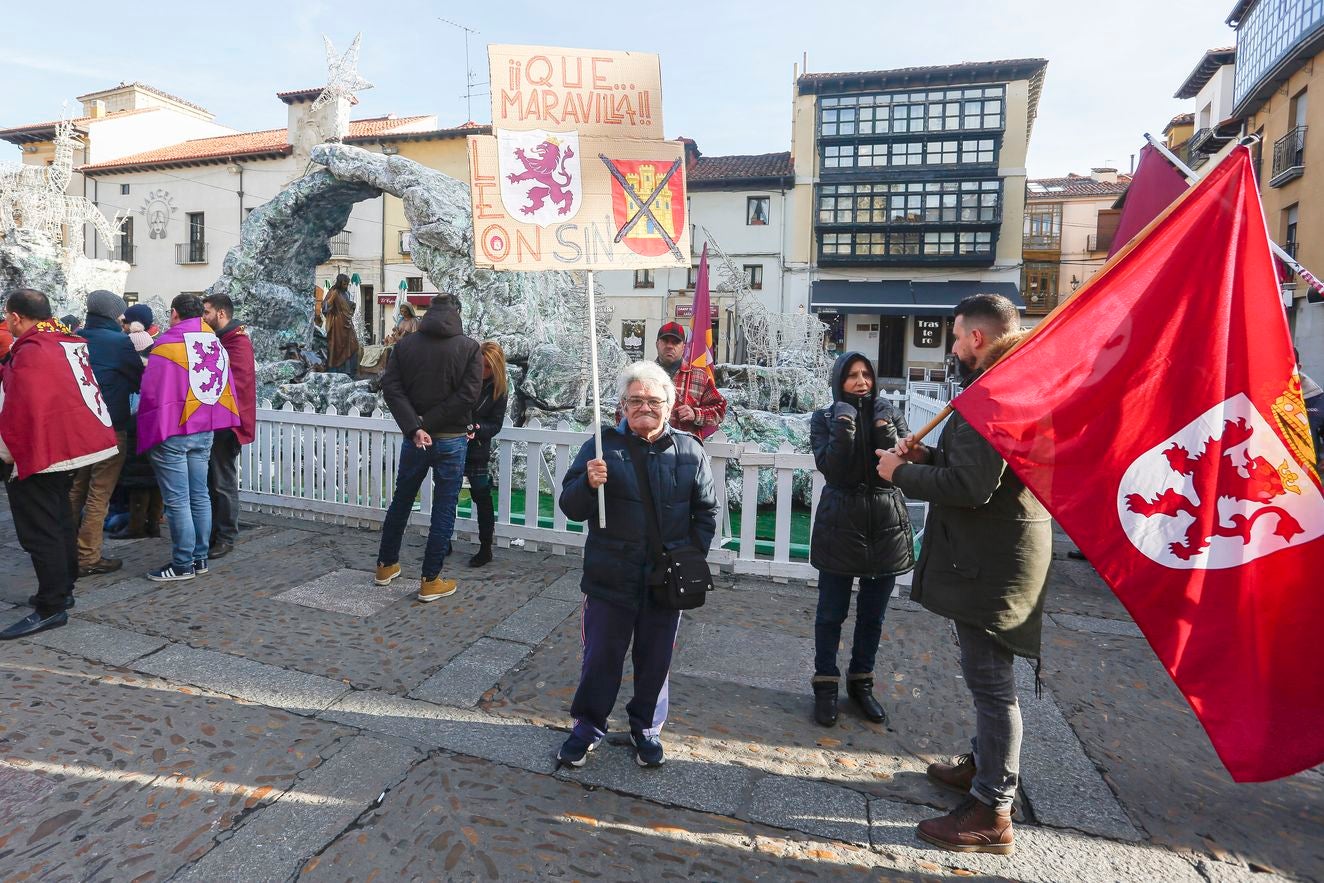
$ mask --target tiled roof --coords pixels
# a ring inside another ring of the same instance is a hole
[[[877,71],[808,73],[799,77],[797,84],[802,92],[820,92],[827,88],[856,85],[869,86],[902,86],[914,84],[973,82],[1001,78],[1028,78],[1044,70],[1049,62],[1041,57],[980,62],[966,62],[948,65],[921,66]]]
[[[687,172],[688,185],[699,187],[706,185],[712,186],[742,182],[767,181],[791,181],[794,174],[790,151],[757,155],[701,156]]]
[[[54,130],[59,121],[52,120],[44,122],[8,128],[0,131],[0,139],[17,143],[48,140],[54,137]],[[111,112],[101,117],[81,117],[72,119],[71,122],[75,130],[85,134],[87,125],[139,114],[159,111],[160,107],[148,107]]]
[[[1187,99],[1196,97],[1213,76],[1222,66],[1235,63],[1236,52],[1235,47],[1224,47],[1207,50],[1195,67],[1173,96],[1179,99]]]
[[[267,130],[191,140],[93,165],[83,166],[80,170],[84,172],[115,171],[157,166],[183,165],[239,157],[270,156],[286,155],[291,151],[286,128]],[[374,138],[401,126],[427,118],[422,116],[402,117],[381,117],[350,122],[349,139]]]
[[[1131,180],[1131,175],[1119,175],[1116,184],[1078,175],[1069,175],[1065,177],[1041,178],[1027,180],[1027,197],[1032,200],[1060,199],[1078,197],[1097,197],[1115,196],[1125,192]]]
[[[116,86],[85,94],[76,98],[79,102],[126,88],[133,87],[156,95],[205,113],[210,113],[206,109],[194,103],[141,82],[122,82]]]
[[[353,132],[345,139],[345,143],[359,143],[377,141],[415,141],[436,140],[492,133],[491,125],[481,125],[469,121],[456,127],[450,128],[438,128],[418,130],[407,129],[403,130],[391,129],[379,132],[368,132],[364,134]]]
[[[1177,127],[1194,124],[1194,113],[1184,113],[1174,116],[1166,125],[1163,131],[1165,134]]]

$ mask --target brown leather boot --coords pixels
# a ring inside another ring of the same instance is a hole
[[[936,783],[968,795],[976,773],[976,769],[973,754],[968,753],[952,758],[955,763],[943,763],[939,762],[931,764],[927,767],[927,776]]]
[[[917,833],[922,840],[949,851],[988,853],[1000,855],[1014,854],[1014,840],[1010,808],[995,809],[974,798],[971,798],[946,816],[925,820],[919,823]]]

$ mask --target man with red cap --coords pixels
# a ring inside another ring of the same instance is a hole
[[[8,293],[4,315],[15,342],[0,366],[0,457],[7,472],[7,493],[20,546],[31,556],[39,587],[31,602],[36,611],[0,632],[0,640],[11,640],[67,624],[78,569],[75,525],[69,500],[75,470],[117,456],[119,448],[109,408],[94,375],[86,341],[71,334],[66,326],[53,319],[49,299],[40,291],[21,289]]]
[[[701,427],[719,425],[724,418],[728,403],[720,394],[706,371],[684,364],[685,330],[678,322],[668,322],[661,327],[656,338],[657,362],[670,376],[676,388],[676,403],[669,422],[672,427],[694,434],[702,439]]]

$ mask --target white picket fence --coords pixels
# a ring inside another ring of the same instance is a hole
[[[274,408],[266,401],[258,407],[256,439],[240,455],[240,500],[249,510],[364,527],[380,525],[391,500],[403,438],[391,416],[377,413],[370,417],[315,413],[310,406]],[[791,539],[795,473],[801,471],[812,475],[811,527],[823,482],[811,454],[794,450],[786,442],[775,452],[760,451],[756,445],[730,442],[719,432],[707,441],[719,504],[719,537],[709,554],[709,561],[737,573],[761,575],[779,580],[817,577],[801,549],[794,549]],[[589,432],[572,430],[566,423],[545,428],[536,420],[521,428],[507,424],[496,438],[498,470],[495,478],[497,545],[521,542],[530,551],[545,547],[557,555],[584,546],[583,524],[571,521],[553,504],[550,517],[539,513],[541,495],[559,496],[562,479]],[[775,490],[775,528],[771,543],[756,539],[759,478],[761,470],[773,470]],[[736,464],[742,475],[739,528],[732,536],[726,477],[728,463]],[[432,484],[426,480],[409,524],[425,528],[430,521]],[[524,470],[524,512],[512,513],[512,480],[516,467]],[[466,539],[476,537],[477,525],[473,515],[456,517],[456,535]],[[905,394],[888,396],[899,405],[907,400]]]

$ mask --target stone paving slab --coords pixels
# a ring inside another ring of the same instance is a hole
[[[16,770],[54,785],[16,801],[0,800],[8,815],[0,827],[0,874],[6,879],[98,880],[166,879],[199,857],[249,813],[273,800],[353,732],[333,724],[294,716],[285,711],[243,704],[61,654],[29,642],[10,642],[0,656],[0,770]]]
[[[740,766],[701,762],[686,759],[672,748],[663,767],[654,769],[640,768],[636,762],[632,746],[617,743],[619,737],[608,737],[598,746],[582,768],[563,768],[557,771],[557,777],[637,796],[660,803],[672,804],[719,815],[736,815],[747,802],[756,782],[762,776],[757,772]]]
[[[294,800],[282,795],[275,802],[249,815],[233,835],[173,879],[206,883],[223,880],[278,881],[289,879],[309,857],[311,849],[333,840],[374,803],[386,789],[398,783],[423,756],[414,748],[400,743],[360,736],[351,738],[347,746],[298,780],[296,787],[304,799]]]
[[[1119,840],[1137,841],[1143,839],[1090,759],[1056,703],[1051,690],[1044,688],[1040,698],[1035,697],[1033,668],[1025,659],[1018,659],[1015,673],[1024,728],[1021,767],[1021,785],[1029,797],[1036,819],[1043,824],[1074,829],[1087,833]]]
[[[410,697],[444,705],[455,705],[465,707],[476,705],[487,691],[495,685],[504,673],[525,658],[530,649],[526,644],[483,637],[460,653],[445,666],[409,693]]]
[[[567,617],[579,610],[580,604],[578,600],[566,601],[538,596],[531,599],[512,614],[488,632],[488,637],[518,642],[532,646],[539,644]]]
[[[687,625],[678,636],[676,658],[673,673],[798,694],[804,693],[813,670],[814,642],[810,639],[781,636],[775,641],[770,640],[767,632],[734,625],[711,622],[699,622]]]
[[[778,776],[766,776],[758,782],[748,808],[742,815],[754,821],[804,832],[816,836],[866,846],[870,845],[869,800],[865,795],[839,786]]]
[[[565,601],[572,601],[580,605],[584,597],[580,587],[582,573],[577,569],[572,569],[564,575],[555,580],[541,593],[539,597]]]
[[[463,584],[458,594],[430,604],[401,600],[367,618],[351,616],[279,601],[275,596],[328,573],[346,568],[339,561],[336,536],[307,535],[297,552],[236,558],[228,555],[209,576],[95,608],[95,619],[105,624],[151,634],[204,649],[246,657],[258,662],[349,682],[359,689],[380,689],[405,694],[513,612],[541,588],[543,583],[510,572]],[[551,569],[541,578],[550,581],[562,572]],[[402,578],[392,585],[400,589],[410,585]],[[139,585],[156,586],[145,580],[134,580]]]
[[[1013,856],[955,853],[937,850],[917,838],[915,831],[918,822],[935,814],[931,811],[892,801],[877,799],[870,801],[871,835],[874,849],[892,857],[969,873],[1006,877],[1030,883],[1060,883],[1066,881],[1160,881],[1164,883],[1202,883],[1203,878],[1190,863],[1177,854],[1147,846],[1123,843],[1030,825],[1016,825],[1015,830],[1015,852]]]
[[[375,585],[373,572],[350,570],[338,570],[275,595],[275,600],[336,613],[342,613],[359,617],[371,616],[398,601],[415,594],[417,588],[400,578],[385,586]]]
[[[1104,634],[1143,638],[1143,634],[1138,626],[1131,620],[1118,620],[1058,612],[1047,616],[1051,622],[1063,628],[1099,634]]]
[[[63,627],[39,633],[25,640],[63,652],[112,665],[123,666],[163,647],[167,642],[162,639],[146,636],[130,631],[80,620],[75,618]]]
[[[933,880],[932,876],[894,870],[882,856],[863,848],[806,837],[747,822],[638,801],[606,790],[586,790],[571,782],[525,774],[472,759],[441,754],[418,765],[356,829],[347,831],[303,867],[300,878],[311,881],[553,879],[654,881],[670,879],[707,881],[802,880]]]
[[[172,643],[164,650],[140,660],[133,665],[136,670],[177,682],[195,685],[262,705],[288,709],[301,714],[312,714],[326,709],[338,697],[348,691],[348,686],[338,681],[260,663],[239,657]]]
[[[427,748],[440,748],[535,772],[551,774],[555,768],[555,752],[566,734],[525,722],[460,708],[439,706],[431,703],[370,691],[355,691],[343,697],[321,714],[321,718],[405,740]]]

